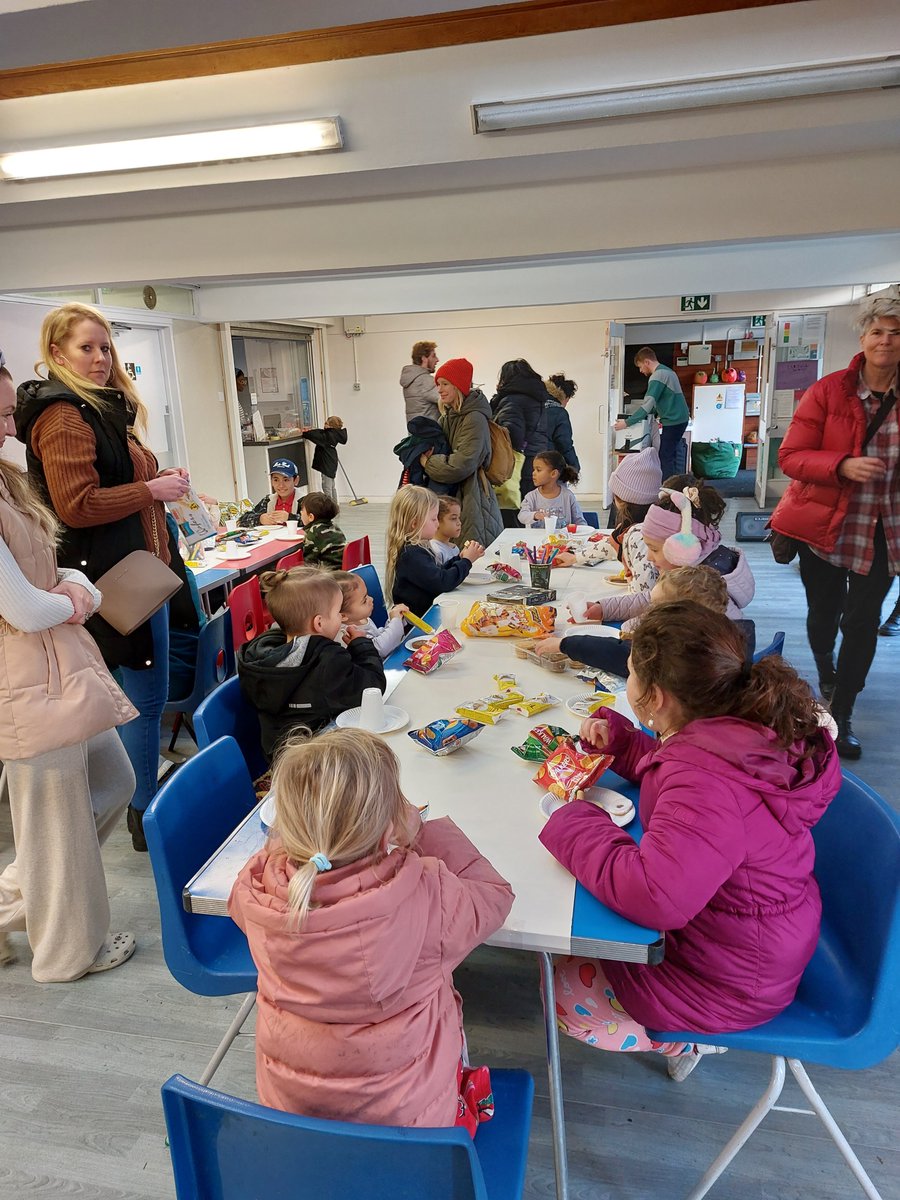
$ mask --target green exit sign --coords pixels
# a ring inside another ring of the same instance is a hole
[[[710,311],[711,307],[711,295],[703,295],[681,296],[681,311]]]
[[[766,324],[766,315],[753,315],[751,318],[751,328],[765,328]]]

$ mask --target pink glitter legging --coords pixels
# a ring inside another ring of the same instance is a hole
[[[616,1052],[656,1052],[672,1058],[693,1050],[692,1043],[661,1043],[650,1038],[645,1027],[629,1016],[617,999],[599,961],[585,958],[567,957],[556,960],[554,967],[557,1023],[562,1032],[593,1047]]]

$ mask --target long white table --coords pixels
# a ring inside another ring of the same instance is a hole
[[[663,958],[663,935],[621,918],[586,892],[537,840],[544,819],[538,808],[543,790],[531,781],[540,764],[523,762],[509,750],[524,740],[533,724],[550,723],[577,732],[581,719],[568,712],[563,704],[531,718],[507,714],[497,725],[487,727],[469,746],[447,757],[433,757],[401,731],[385,736],[401,762],[401,779],[405,794],[417,804],[430,803],[430,818],[449,814],[512,885],[516,898],[506,924],[489,940],[490,944],[539,954],[545,1017],[558,1198],[568,1198],[567,1164],[552,964],[553,953],[584,955],[613,960],[653,963]],[[563,700],[590,693],[592,685],[578,681],[571,670],[558,675],[517,657],[510,638],[471,638],[455,631],[464,649],[430,677],[394,668],[387,672],[391,703],[408,711],[415,727],[453,714],[456,706],[496,691],[493,674],[513,672],[526,696],[548,691]],[[246,861],[263,843],[266,835],[256,808],[185,889],[185,906],[192,912],[223,914],[235,876]],[[566,632],[565,596],[581,591],[596,599],[622,590],[606,580],[620,569],[616,562],[592,568],[555,568],[550,585],[557,589],[557,634]],[[543,533],[506,530],[473,569],[477,573],[498,559],[521,566],[521,559],[510,557],[510,548],[517,539],[539,545]],[[458,601],[462,618],[472,603],[503,584],[471,582],[447,595]],[[636,789],[609,770],[601,782],[637,799]],[[622,693],[616,707],[632,716]]]

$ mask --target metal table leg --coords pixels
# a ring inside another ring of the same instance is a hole
[[[555,1010],[555,991],[552,954],[541,951],[538,956],[540,965],[541,980],[547,1048],[547,1056],[557,1200],[569,1200],[568,1170],[559,1045],[559,1035]]]

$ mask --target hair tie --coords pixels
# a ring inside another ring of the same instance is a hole
[[[663,552],[667,561],[673,566],[693,565],[699,561],[702,555],[702,548],[700,540],[692,531],[691,505],[695,502],[690,495],[691,491],[699,499],[697,488],[690,488],[680,491],[663,488],[660,495],[668,497],[681,514],[681,530],[667,538],[663,544]]]
[[[332,864],[324,853],[318,852],[308,860],[316,867],[318,872],[328,871],[332,869]]]
[[[699,509],[700,505],[700,499],[699,488],[695,486],[691,486],[683,489],[683,494],[688,497],[693,507]]]

